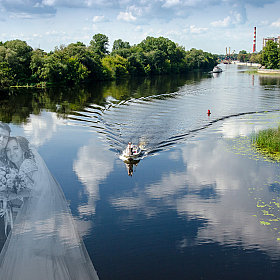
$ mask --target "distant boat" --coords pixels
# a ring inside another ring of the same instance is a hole
[[[221,73],[222,71],[222,69],[220,67],[216,66],[215,66],[212,71],[212,73]]]

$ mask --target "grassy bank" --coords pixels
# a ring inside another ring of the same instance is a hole
[[[269,156],[278,161],[280,161],[280,126],[279,124],[278,128],[271,128],[264,130],[261,131],[252,135],[252,142],[255,147],[261,152]]]
[[[258,74],[257,69],[258,68],[255,68],[245,71],[246,74],[254,74],[252,75]]]

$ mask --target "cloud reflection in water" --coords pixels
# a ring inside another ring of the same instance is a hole
[[[256,161],[248,154],[243,155],[237,154],[231,142],[225,138],[230,139],[240,134],[244,136],[268,126],[269,115],[267,121],[262,114],[262,119],[258,118],[254,120],[243,118],[227,120],[222,125],[216,124],[211,130],[203,131],[184,145],[173,149],[169,156],[170,166],[181,164],[180,172],[171,170],[161,173],[161,179],[153,183],[145,182],[143,187],[139,186],[121,197],[111,196],[111,203],[113,207],[128,211],[130,216],[141,213],[150,218],[169,209],[176,210],[178,216],[188,220],[200,220],[205,222],[198,230],[195,240],[189,241],[184,235],[178,242],[180,250],[191,244],[196,245],[208,242],[217,242],[222,245],[233,246],[240,243],[243,249],[254,249],[264,251],[274,258],[280,258],[280,245],[278,241],[280,228],[280,222],[276,218],[269,226],[265,226],[263,221],[265,220],[264,211],[257,206],[258,200],[265,201],[269,203],[274,200],[278,201],[278,192],[271,192],[271,183],[278,180],[279,168],[278,164],[260,160]],[[246,140],[248,146],[243,149],[250,149],[250,143]],[[275,120],[271,119],[271,125],[275,124]]]
[[[115,155],[106,150],[101,149],[95,141],[90,140],[89,144],[80,148],[78,152],[77,158],[73,164],[73,169],[76,173],[79,179],[85,186],[85,191],[88,195],[88,199],[87,203],[78,207],[78,211],[81,216],[89,216],[95,214],[96,203],[99,199],[99,185],[101,181],[107,178],[110,173],[113,169],[113,162],[108,160],[108,158],[116,156]]]

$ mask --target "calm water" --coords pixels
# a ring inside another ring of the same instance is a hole
[[[69,89],[56,89],[19,95],[14,94],[1,99],[1,119],[11,125],[13,135],[24,135],[35,146],[62,187],[94,265],[101,279],[279,279],[280,263],[280,166],[255,152],[250,145],[250,133],[269,127],[275,127],[280,120],[280,78],[244,74],[245,69],[232,65],[222,66],[224,72],[218,75],[196,73],[188,76],[163,77],[106,83],[89,87]],[[128,141],[144,146],[145,152],[142,159],[133,168],[133,176],[128,176],[128,166],[118,158]],[[208,108],[213,113],[207,116]]]

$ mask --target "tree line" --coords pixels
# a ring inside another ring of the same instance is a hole
[[[272,41],[268,41],[266,45],[263,49],[263,50],[258,53],[248,53],[244,50],[240,51],[237,57],[237,59],[241,62],[245,62],[249,61],[253,63],[259,63],[263,66],[268,69],[280,69],[280,47],[277,42]]]
[[[131,46],[129,42],[126,42],[121,39],[115,40],[111,52],[109,52],[109,40],[106,35],[98,33],[94,35],[88,46],[81,42],[72,43],[67,46],[61,45],[48,53],[41,49],[34,49],[24,41],[17,39],[4,42],[0,42],[0,88],[18,85],[59,84],[77,84],[85,82],[89,82],[111,80],[133,76],[146,76],[161,75],[175,73],[182,73],[198,69],[204,70],[211,69],[217,64],[217,56],[213,54],[192,48],[191,50],[187,51],[182,47],[167,38],[162,37],[156,38],[149,36],[138,44]]]

